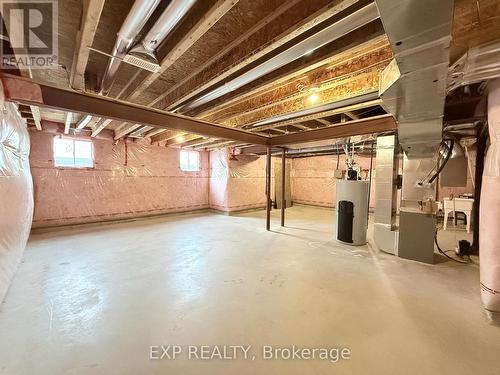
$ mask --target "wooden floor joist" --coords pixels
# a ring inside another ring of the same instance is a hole
[[[280,146],[324,140],[347,137],[356,135],[369,134],[393,131],[397,129],[396,123],[394,119],[391,115],[382,115],[365,119],[347,122],[308,131],[272,137],[270,144],[273,146]]]
[[[274,50],[282,46],[296,37],[306,32],[315,26],[329,18],[341,12],[356,3],[356,0],[343,0],[333,6],[327,6],[306,19],[302,22],[285,31],[282,35],[266,45],[265,47],[244,59],[230,68],[196,87],[196,89],[184,95],[168,105],[166,109],[171,110],[177,107],[207,89],[217,84],[261,58],[270,53]]]

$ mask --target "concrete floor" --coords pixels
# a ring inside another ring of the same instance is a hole
[[[296,206],[288,211],[287,228],[278,227],[278,212],[273,212],[273,232],[264,231],[264,211],[230,217],[214,214],[191,214],[73,229],[32,235],[19,271],[0,310],[0,374],[167,374],[326,374],[498,374],[500,366],[500,328],[488,324],[480,304],[477,266],[445,262],[432,266],[404,260],[374,251],[371,246],[353,248],[333,242],[333,211]],[[150,345],[251,345],[256,360],[188,360],[183,357],[173,360],[149,360]],[[349,347],[352,353],[351,359],[333,363],[323,360],[262,360],[262,345],[320,348]],[[452,232],[446,232],[443,243],[452,238]]]

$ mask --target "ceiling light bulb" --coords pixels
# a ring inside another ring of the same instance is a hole
[[[315,103],[319,98],[318,94],[312,94],[309,96],[309,100],[311,103]]]
[[[175,139],[177,143],[181,143],[185,141],[185,137],[181,135],[179,137],[178,135]]]

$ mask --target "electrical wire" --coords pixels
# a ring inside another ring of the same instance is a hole
[[[436,245],[439,252],[443,255],[449,259],[458,263],[465,264],[469,264],[470,262],[457,259],[453,258],[446,253],[454,250],[449,250],[443,251],[440,247],[437,240],[437,230],[434,239],[434,241]]]
[[[431,183],[436,179],[443,169],[452,155],[454,145],[454,141],[453,139],[449,139],[447,140],[451,142],[450,143],[449,147],[446,143],[446,140],[443,141],[443,145],[448,148],[448,152],[444,158],[443,162],[441,164],[432,178],[430,178],[428,182]]]
[[[454,140],[452,139],[442,140],[441,145],[448,149],[448,152],[444,158],[442,163],[439,162],[442,156],[441,150],[437,150],[437,161],[436,165],[432,168],[426,176],[417,183],[421,186],[426,182],[430,184],[436,179],[442,170],[445,166],[451,156],[454,144]],[[446,145],[446,140],[451,142],[450,146]],[[432,173],[434,175],[430,178],[429,177]],[[428,177],[430,180],[427,181]]]

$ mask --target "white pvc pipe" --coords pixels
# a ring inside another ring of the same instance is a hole
[[[500,166],[500,78],[489,82],[488,107],[488,121],[490,142],[485,161],[482,183],[480,209],[480,276],[482,301],[486,310],[490,312],[490,316],[496,320],[500,317],[500,243],[499,239],[500,217]]]

